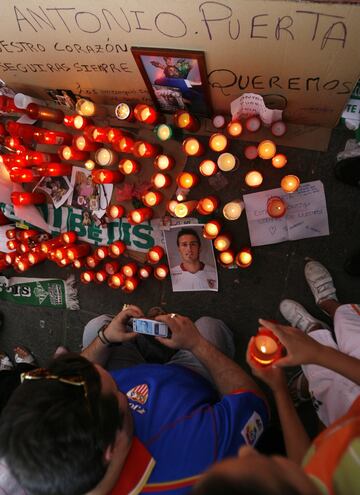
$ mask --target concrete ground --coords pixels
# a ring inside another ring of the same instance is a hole
[[[325,187],[330,229],[329,236],[294,241],[254,248],[254,262],[251,268],[231,270],[219,268],[219,292],[172,293],[170,279],[162,283],[154,279],[141,285],[132,296],[111,289],[104,285],[83,285],[78,281],[79,273],[75,273],[81,310],[75,311],[19,306],[1,302],[1,310],[4,315],[4,323],[0,333],[0,348],[12,354],[13,345],[21,343],[32,349],[41,364],[45,362],[59,344],[65,345],[74,351],[80,350],[82,330],[88,319],[103,313],[116,313],[125,302],[135,304],[146,310],[153,306],[161,306],[167,311],[186,315],[195,320],[204,314],[223,319],[234,332],[237,351],[236,360],[243,365],[246,346],[249,339],[257,330],[259,316],[284,322],[278,310],[279,302],[284,298],[292,298],[300,302],[318,318],[326,318],[317,308],[303,275],[305,258],[309,257],[321,261],[332,273],[337,288],[339,300],[345,303],[360,301],[359,278],[348,275],[343,268],[344,259],[349,252],[360,245],[360,192],[358,188],[348,186],[336,180],[333,171],[337,153],[344,149],[346,140],[353,137],[352,132],[337,127],[333,132],[328,152],[318,152],[289,148],[280,148],[288,157],[287,173],[295,173],[303,181],[321,180]],[[223,201],[234,199],[249,190],[243,186],[244,173],[240,165],[239,172],[219,194]],[[53,263],[47,262],[25,273],[30,277],[55,277],[66,278],[73,270],[57,268]],[[249,244],[245,214],[238,222],[228,222],[226,230],[233,232],[238,246]],[[280,177],[284,174],[263,162],[257,168],[263,171],[266,178],[263,190],[278,186]],[[196,197],[201,197],[201,192],[211,192],[205,179]],[[194,158],[188,162],[188,170],[195,169],[196,162]],[[231,147],[235,153],[238,146],[242,148],[245,143],[238,143]]]

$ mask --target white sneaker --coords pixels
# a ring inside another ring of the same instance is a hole
[[[279,308],[282,315],[292,326],[301,330],[306,333],[315,325],[319,325],[323,328],[330,330],[329,326],[325,323],[317,319],[307,312],[305,308],[299,303],[293,300],[289,299],[284,299],[280,304]]]
[[[317,306],[322,301],[330,299],[337,301],[336,292],[333,281],[332,277],[329,272],[320,262],[316,261],[309,261],[305,266],[304,272],[306,280],[310,288],[315,299]]]

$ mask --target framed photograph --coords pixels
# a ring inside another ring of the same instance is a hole
[[[204,52],[183,50],[152,48],[132,47],[131,50],[149,92],[157,108],[164,113],[173,113],[178,110],[185,109],[192,113],[204,116],[210,116],[212,112],[210,96],[206,69]]]
[[[169,263],[173,292],[188,291],[218,291],[218,277],[216,263],[212,244],[211,240],[204,239],[202,235],[203,224],[186,224],[173,226],[168,230],[164,230],[167,255]]]

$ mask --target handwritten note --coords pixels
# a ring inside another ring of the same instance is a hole
[[[251,243],[252,246],[271,244],[292,240],[329,235],[329,229],[325,195],[323,185],[321,181],[315,181],[302,184],[297,192],[290,194],[286,194],[280,188],[251,194],[244,195],[244,199],[247,219]],[[287,205],[287,212],[283,217],[276,219],[270,217],[266,210],[268,199],[273,196],[277,196],[282,198]]]
[[[263,97],[260,95],[252,93],[245,93],[230,103],[230,107],[233,120],[238,120],[254,115],[258,115],[265,124],[269,125],[274,122],[282,119],[282,110],[272,110],[266,107]]]

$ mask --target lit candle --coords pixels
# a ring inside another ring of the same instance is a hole
[[[138,279],[134,277],[129,277],[131,278],[125,278],[124,284],[121,288],[124,292],[129,293],[135,291],[139,283],[139,281]]]
[[[108,275],[112,275],[118,272],[120,268],[120,263],[116,261],[109,261],[105,263],[104,268],[106,272]]]
[[[113,144],[121,139],[124,135],[123,131],[117,128],[107,128],[108,132],[107,133],[107,139],[109,143]]]
[[[64,119],[63,120],[63,124],[68,127],[70,127],[77,130],[82,130],[87,126],[91,125],[91,119],[86,118],[78,114],[73,114],[75,115],[65,115]]]
[[[90,171],[94,169],[96,165],[95,161],[94,161],[90,159],[88,159],[87,161],[86,159],[85,165],[84,163],[86,169]]]
[[[72,266],[77,269],[83,268],[85,266],[86,262],[84,258],[78,258],[80,259],[75,259]]]
[[[88,159],[89,157],[89,153],[85,151],[81,151],[78,149],[74,147],[68,146],[62,146],[58,149],[58,153],[61,159],[68,161],[84,161]]]
[[[209,196],[199,200],[197,207],[197,210],[200,215],[208,215],[213,213],[217,208],[219,204],[219,201],[217,197],[213,196]]]
[[[130,121],[134,119],[133,111],[131,107],[127,103],[121,102],[123,103],[118,104],[115,109],[115,117],[120,120],[123,121]]]
[[[23,146],[22,141],[20,138],[10,136],[6,136],[4,140],[4,143],[6,147],[10,148],[15,151],[17,150],[21,151],[25,151],[27,149]]]
[[[176,126],[189,132],[196,132],[200,129],[200,124],[199,120],[188,112],[183,110],[178,110],[174,115],[174,122]]]
[[[231,121],[227,126],[227,130],[228,134],[232,137],[236,137],[240,136],[243,130],[242,125],[239,121]]]
[[[254,145],[250,145],[246,147],[245,146],[244,153],[245,157],[250,160],[253,160],[257,158],[258,154],[258,150],[256,146]]]
[[[189,201],[181,203],[177,203],[174,208],[174,215],[179,218],[183,218],[187,216],[194,211],[196,207],[198,202],[194,200],[190,201]]]
[[[285,123],[282,121],[276,121],[278,122],[274,122],[271,126],[271,131],[274,136],[279,137],[283,136],[286,132],[287,131],[287,127]]]
[[[117,171],[111,170],[93,170],[91,175],[93,183],[99,184],[118,183],[123,181],[125,176],[121,173]]]
[[[113,257],[115,258],[120,256],[125,251],[126,247],[125,243],[123,241],[119,240],[117,241],[115,241],[109,245],[109,256]]]
[[[159,280],[163,280],[167,277],[169,273],[169,269],[167,265],[163,264],[159,265],[154,268],[154,277]]]
[[[36,204],[41,204],[46,202],[46,198],[45,194],[41,193],[23,192],[12,192],[11,195],[11,199],[12,203],[16,206],[24,206]]]
[[[160,141],[166,141],[170,139],[173,135],[173,128],[169,125],[165,124],[161,124],[157,126],[154,129],[155,134]]]
[[[106,113],[106,108],[96,104],[89,100],[87,100],[83,98],[82,98],[77,101],[76,106],[76,112],[83,116],[87,117],[98,116],[105,116],[107,112]]]
[[[27,230],[22,230],[17,233],[20,240],[24,241],[36,236],[40,235],[40,231],[33,229],[29,229]]]
[[[166,204],[166,209],[168,213],[169,213],[173,216],[175,216],[175,210],[176,206],[180,203],[176,200],[169,200]]]
[[[117,148],[120,152],[125,153],[131,153],[133,152],[134,144],[135,143],[133,139],[131,137],[127,136],[122,136],[118,142],[117,143]]]
[[[5,234],[7,239],[15,239],[16,235],[17,229],[13,228],[15,229],[10,229],[6,230]]]
[[[182,144],[183,151],[189,156],[200,156],[204,154],[204,148],[202,144],[197,139],[193,137],[189,137],[184,140]]]
[[[252,117],[247,118],[245,124],[246,129],[250,132],[255,132],[259,130],[261,126],[261,121],[259,117],[255,116],[250,116]]]
[[[153,174],[151,178],[151,182],[154,187],[158,189],[162,189],[166,188],[170,186],[172,181],[171,176],[168,176],[170,175],[159,172],[154,174]]]
[[[292,193],[296,191],[299,187],[300,185],[300,180],[297,176],[293,175],[287,175],[282,178],[281,183],[281,187],[285,193]]]
[[[92,269],[99,265],[101,261],[101,260],[97,258],[93,255],[90,255],[86,257],[86,265],[87,267]]]
[[[235,256],[233,251],[229,249],[228,248],[227,250],[220,252],[218,256],[218,259],[221,265],[225,267],[228,267],[234,264],[234,262]]]
[[[125,210],[123,206],[121,205],[109,205],[106,209],[106,215],[110,218],[115,219],[120,218],[124,216]]]
[[[147,254],[147,261],[152,264],[157,264],[163,257],[165,253],[163,248],[160,246],[152,246],[154,247],[150,248]]]
[[[226,136],[224,134],[220,133],[215,133],[210,136],[209,141],[209,145],[210,149],[216,152],[222,152],[226,149],[228,145],[228,141]]]
[[[235,260],[236,264],[241,268],[245,268],[249,267],[252,263],[253,259],[251,251],[249,248],[243,248],[242,250],[237,253]]]
[[[101,166],[110,166],[115,165],[118,161],[119,160],[118,155],[116,152],[110,149],[106,148],[100,148],[96,151],[95,156],[95,162]]]
[[[220,115],[215,115],[212,119],[212,125],[217,129],[221,129],[225,127],[226,125],[226,121],[224,116],[219,114]]]
[[[209,177],[214,175],[218,172],[218,168],[217,164],[213,161],[209,159],[206,159],[201,162],[199,166],[199,172],[204,176]]]
[[[105,282],[108,277],[108,274],[103,269],[96,272],[95,273],[95,277],[94,279],[96,283],[100,284]]]
[[[67,258],[63,258],[60,260],[52,260],[56,262],[58,266],[63,267],[65,267],[71,264],[72,264],[71,260]]]
[[[276,153],[276,146],[274,142],[270,140],[265,140],[261,142],[260,142],[258,146],[258,154],[260,158],[265,159],[270,159],[274,157]]]
[[[47,258],[46,254],[41,252],[33,252],[35,251],[28,253],[28,258],[29,262],[31,265],[35,265],[40,263],[46,260]]]
[[[136,119],[137,120],[142,123],[150,124],[154,124],[158,121],[159,116],[155,108],[145,104],[137,104],[134,109],[134,115]]]
[[[18,248],[18,251],[22,253],[28,253],[30,250],[30,248],[27,241],[23,242],[21,242]]]
[[[6,247],[10,250],[16,250],[18,249],[20,245],[20,241],[12,239],[13,240],[8,240],[6,243]]]
[[[260,328],[256,336],[252,340],[250,347],[250,354],[253,359],[260,364],[264,366],[270,365],[276,361],[281,358],[282,354],[283,348],[279,340],[271,330],[264,328]]]
[[[276,154],[272,159],[272,166],[279,169],[284,167],[286,165],[287,161],[287,159],[285,155],[281,154]]]
[[[88,284],[94,280],[95,275],[93,271],[88,270],[83,272],[80,275],[80,279],[82,283],[87,284]]]
[[[95,249],[94,254],[95,258],[101,260],[105,259],[108,255],[109,254],[109,250],[108,246],[100,246]]]
[[[28,117],[35,120],[40,120],[53,122],[58,124],[63,123],[64,115],[62,110],[39,105],[35,103],[31,103],[27,105],[25,112]]]
[[[5,258],[4,258],[7,265],[13,265],[15,262],[16,258],[18,258],[18,256],[16,252],[14,251],[12,252],[6,253]]]
[[[74,147],[77,149],[81,151],[95,151],[99,148],[99,144],[91,141],[89,140],[84,136],[74,136],[73,143]]]
[[[148,279],[150,276],[152,272],[152,267],[148,265],[145,265],[139,269],[138,275],[140,279]]]
[[[72,246],[74,245],[71,245],[67,246],[61,246],[53,250],[55,254],[54,256],[51,256],[51,260],[53,258],[57,260],[62,260],[60,259],[68,258],[67,253],[68,247]]]
[[[46,241],[42,241],[40,244],[40,250],[46,254],[60,246],[63,245],[61,238],[62,237],[55,237],[57,238],[50,239]]]
[[[71,244],[76,242],[78,237],[76,232],[72,231],[68,231],[61,234],[60,238],[63,243],[66,244]]]
[[[227,203],[223,208],[223,214],[226,219],[229,220],[233,221],[238,219],[241,215],[243,210],[244,210],[244,204],[242,200],[238,199]]]
[[[181,187],[185,189],[189,189],[195,186],[196,186],[199,181],[199,179],[197,175],[193,173],[189,172],[183,172],[177,176],[177,184]]]
[[[111,128],[107,127],[95,127],[92,131],[92,140],[98,143],[108,143],[109,141],[108,134]]]
[[[133,262],[131,262],[126,264],[121,267],[121,271],[124,275],[126,277],[134,277],[137,272],[137,265]]]
[[[157,145],[155,145],[145,141],[136,141],[134,144],[133,148],[133,152],[135,156],[143,158],[149,158],[154,156],[160,153],[161,151],[161,147]]]
[[[19,258],[19,259],[14,267],[15,269],[16,267],[18,271],[22,272],[26,271],[32,266],[27,258],[23,257]]]
[[[169,171],[174,168],[175,164],[175,162],[174,158],[168,155],[164,154],[157,155],[154,161],[154,167],[162,171]]]
[[[108,278],[108,284],[111,288],[116,289],[118,289],[123,286],[125,281],[125,276],[121,273],[119,272],[112,275]]]
[[[76,258],[84,257],[84,256],[88,255],[88,254],[90,250],[90,245],[87,243],[79,243],[67,248],[66,253],[67,257],[72,261]]]
[[[272,197],[268,199],[267,204],[267,212],[271,218],[279,218],[283,216],[286,212],[287,207],[285,202],[279,197]]]
[[[261,173],[255,170],[250,170],[245,176],[245,183],[250,187],[254,187],[252,188],[259,187],[262,183],[263,181],[263,177]]]
[[[20,169],[12,169],[10,172],[10,178],[12,182],[17,183],[27,183],[34,182],[38,180],[39,176],[36,172],[29,169],[24,169],[18,168]]]
[[[34,130],[33,138],[38,144],[57,145],[70,145],[72,141],[73,137],[71,134],[59,131],[52,131],[44,129]]]
[[[148,207],[152,207],[156,206],[161,203],[163,199],[163,195],[161,192],[157,191],[150,191],[148,192],[142,196],[142,201],[144,205]]]
[[[209,239],[215,239],[220,233],[221,229],[221,225],[220,221],[216,220],[211,220],[205,224],[203,228],[203,232],[202,233],[204,238]]]
[[[134,210],[130,211],[128,215],[127,216],[129,223],[133,225],[140,224],[145,221],[149,220],[153,217],[153,213],[152,209],[148,207],[143,207],[145,208],[141,208]]]
[[[188,195],[189,195],[190,189],[181,187],[178,187],[176,190],[175,195],[177,202],[184,202]]]
[[[231,238],[229,234],[226,234],[225,233],[218,235],[214,240],[214,245],[215,249],[221,252],[221,251],[225,251],[229,249],[231,242]]]
[[[121,172],[125,175],[128,175],[135,174],[139,173],[141,168],[139,163],[136,161],[132,159],[125,158],[125,159],[120,160],[118,167],[120,171]]]
[[[238,166],[239,162],[237,158],[233,154],[229,153],[222,153],[218,158],[217,160],[217,164],[220,170],[224,172],[228,172],[236,170]]]
[[[45,164],[37,167],[37,170],[40,176],[47,177],[56,177],[67,176],[71,175],[72,171],[72,165],[63,163],[47,163]]]

